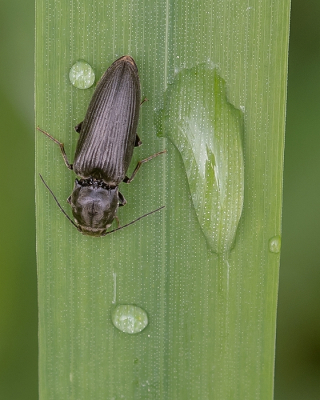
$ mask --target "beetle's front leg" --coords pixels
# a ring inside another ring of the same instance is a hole
[[[149,157],[138,162],[136,167],[133,172],[130,178],[129,178],[126,176],[123,181],[123,182],[128,183],[130,183],[134,178],[136,174],[140,168],[142,164],[147,162],[161,154],[166,153],[166,150],[163,150],[163,151],[156,153],[153,155]]]
[[[123,195],[122,196],[121,192],[118,192],[118,196],[119,204],[118,202],[119,206],[124,206],[127,202]]]
[[[119,216],[114,216],[115,221],[116,219],[117,225],[117,230],[120,226],[120,221],[118,217]]]
[[[43,133],[53,141],[57,144],[59,145],[62,156],[64,160],[65,164],[66,165],[68,169],[73,170],[73,165],[68,162],[67,156],[64,149],[64,144],[60,142],[49,134],[49,133],[45,131],[38,127],[37,126],[37,130],[38,130]]]

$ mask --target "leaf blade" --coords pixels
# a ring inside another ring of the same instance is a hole
[[[37,124],[65,143],[68,155],[74,154],[77,137],[72,128],[82,120],[93,90],[77,91],[68,81],[69,68],[81,57],[94,67],[97,78],[119,56],[130,53],[139,66],[143,94],[150,100],[142,106],[139,133],[144,145],[135,152],[132,166],[139,160],[167,147],[168,153],[163,159],[158,158],[142,169],[132,185],[120,189],[129,201],[120,214],[122,224],[162,205],[166,205],[165,213],[148,217],[136,224],[103,239],[87,238],[72,230],[42,186],[37,187],[37,251],[39,274],[40,356],[40,399],[79,398],[96,399],[120,396],[131,398],[232,399],[271,398],[273,388],[273,364],[276,304],[279,254],[269,253],[268,244],[270,238],[281,233],[282,172],[288,37],[289,3],[266,0],[248,5],[241,2],[173,2],[139,3],[60,2],[37,0],[36,74],[36,112]],[[177,71],[209,60],[219,67],[228,89],[228,98],[235,107],[244,109],[244,128],[245,190],[244,207],[234,249],[227,260],[209,252],[191,201],[184,167],[180,155],[170,143],[156,137],[153,111],[162,107],[164,91]],[[70,195],[73,177],[65,169],[58,149],[37,134],[37,167],[60,200]],[[114,293],[114,273],[117,277],[117,303],[138,305],[150,316],[148,328],[130,338],[113,328],[110,315]]]

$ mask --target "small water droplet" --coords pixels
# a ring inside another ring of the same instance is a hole
[[[71,68],[69,74],[69,78],[72,84],[79,89],[85,89],[90,88],[93,84],[95,80],[95,74],[92,68],[86,61],[82,60],[78,60]]]
[[[148,317],[146,312],[142,308],[132,305],[118,305],[113,309],[112,314],[112,321],[115,327],[121,331],[125,333],[133,334],[141,332],[148,324]]]
[[[269,241],[269,251],[273,253],[279,253],[281,248],[281,237],[279,236],[273,236]]]

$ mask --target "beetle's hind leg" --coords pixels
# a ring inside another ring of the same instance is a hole
[[[134,170],[130,178],[129,178],[126,176],[123,181],[123,182],[128,183],[130,183],[134,178],[136,174],[140,168],[142,164],[147,162],[161,154],[166,153],[166,150],[163,150],[163,151],[156,153],[149,157],[138,162],[135,169]]]
[[[139,136],[138,135],[137,133],[136,136],[134,147],[138,147],[142,145],[142,141],[141,141]]]
[[[65,164],[66,165],[68,169],[73,170],[73,165],[68,162],[67,156],[64,149],[64,144],[60,142],[49,134],[49,133],[45,131],[38,127],[37,126],[37,130],[38,130],[43,133],[53,141],[57,144],[59,145],[62,156],[64,160]]]
[[[75,131],[79,133],[81,132],[81,128],[83,123],[83,121],[81,122],[74,127]]]

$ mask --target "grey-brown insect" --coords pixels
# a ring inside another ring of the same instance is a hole
[[[118,207],[127,204],[125,199],[117,187],[122,182],[130,183],[133,179],[142,164],[165,152],[165,150],[139,161],[130,178],[126,176],[127,171],[132,158],[134,147],[141,145],[137,130],[141,100],[138,70],[135,62],[131,56],[123,56],[114,62],[104,74],[97,85],[84,120],[74,128],[80,135],[77,145],[73,165],[68,161],[63,144],[41,129],[37,128],[52,140],[59,145],[66,166],[77,174],[82,179],[76,179],[73,191],[67,200],[71,207],[75,222],[66,213],[40,174],[41,179],[52,195],[62,211],[82,234],[100,237],[130,225],[138,220],[163,208],[152,211],[125,225],[120,227],[117,212]],[[108,232],[107,231],[115,218],[118,222],[118,228]]]

